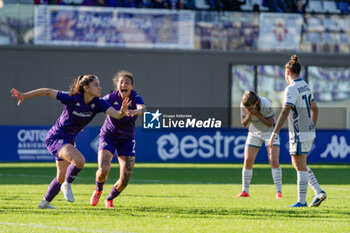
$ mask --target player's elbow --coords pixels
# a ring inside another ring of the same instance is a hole
[[[317,106],[313,106],[315,107],[311,107],[311,110],[313,114],[317,114],[319,110]]]
[[[244,122],[241,122],[242,127],[247,128],[249,124]]]
[[[273,127],[273,122],[268,122],[266,125],[269,127]]]

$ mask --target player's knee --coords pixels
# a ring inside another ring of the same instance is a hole
[[[99,170],[100,174],[102,177],[106,177],[108,174],[110,170],[110,168],[106,166],[102,166]]]
[[[73,161],[73,163],[75,166],[76,167],[80,169],[82,169],[84,166],[85,162],[85,158],[83,157],[77,160]]]

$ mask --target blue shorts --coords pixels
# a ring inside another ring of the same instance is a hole
[[[101,135],[100,133],[99,140],[99,146],[98,150],[106,150],[110,151],[113,155],[117,152],[117,156],[135,156],[135,139],[116,139],[113,137],[109,136],[105,134]]]
[[[57,162],[58,161],[63,161],[63,159],[58,158],[58,154],[61,149],[67,144],[73,144],[64,139],[60,137],[55,136],[51,136],[51,137],[45,139],[46,146],[49,152],[54,156],[55,156]]]

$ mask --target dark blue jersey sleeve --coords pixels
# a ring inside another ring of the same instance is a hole
[[[112,106],[104,99],[100,98],[98,98],[97,102],[97,106],[98,112],[106,112],[106,110],[110,107]]]
[[[144,105],[145,104],[141,96],[137,95],[135,97],[135,104],[138,105]]]
[[[75,97],[70,95],[66,92],[59,91],[57,94],[56,99],[62,103],[63,104],[67,105],[73,103],[75,98],[73,98]]]

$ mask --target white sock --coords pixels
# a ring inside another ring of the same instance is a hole
[[[272,168],[271,171],[272,169],[272,175],[274,183],[276,188],[276,192],[282,192],[282,171],[280,167],[276,168]]]
[[[302,204],[306,203],[306,197],[308,185],[308,172],[306,171],[297,171],[297,182],[298,198],[298,202],[302,203]]]
[[[247,192],[245,193],[249,193],[249,187],[251,180],[253,172],[253,169],[247,169],[243,168],[242,173],[242,191]]]
[[[314,174],[310,168],[308,167],[307,166],[308,178],[308,183],[310,187],[311,187],[315,194],[316,195],[322,191],[322,189],[321,189],[319,184]]]

